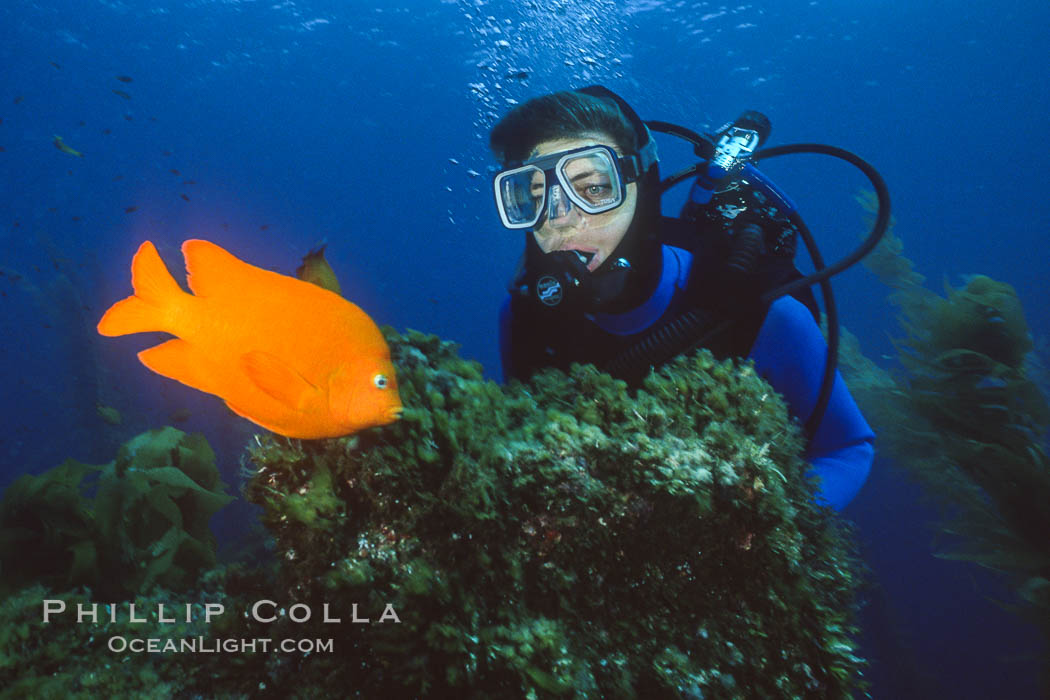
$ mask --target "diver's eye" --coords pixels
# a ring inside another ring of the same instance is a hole
[[[386,376],[382,374],[378,374],[373,377],[373,382],[376,387],[380,389],[385,389],[389,386],[389,382]]]
[[[595,206],[607,203],[611,199],[612,193],[612,188],[610,184],[606,182],[595,182],[585,182],[577,184],[577,193],[591,204]]]

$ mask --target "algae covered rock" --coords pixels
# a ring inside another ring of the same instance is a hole
[[[127,603],[117,604],[117,613],[111,616],[107,605],[93,602],[92,593],[84,588],[57,592],[36,583],[0,600],[0,696],[6,698],[85,700],[112,698],[163,699],[177,697],[217,697],[199,657],[190,654],[131,652],[129,641],[206,638],[209,628],[198,604],[188,622],[182,614],[186,597],[160,588],[135,596],[136,621],[131,620]],[[205,596],[208,601],[221,604],[227,602],[223,591],[211,585]],[[64,605],[64,612],[50,615],[47,623],[42,622],[44,600],[53,608]],[[78,619],[78,605],[91,610],[94,604],[95,618]],[[159,622],[157,610],[162,605],[175,622]]]
[[[297,624],[284,617],[267,626],[267,635],[331,637],[335,653],[261,659],[254,673],[272,690],[306,698],[332,692],[411,697],[845,697],[859,686],[859,660],[851,653],[853,564],[835,521],[814,505],[797,429],[788,420],[782,402],[748,365],[716,362],[708,353],[672,361],[635,392],[589,365],[542,373],[531,383],[501,387],[483,380],[479,365],[459,359],[452,344],[411,331],[403,337],[388,332],[406,412],[398,423],[343,439],[300,443],[271,436],[249,451],[254,470],[244,494],[263,508],[262,521],[274,537],[285,601],[308,604],[315,613],[310,623]],[[341,623],[322,623],[320,611],[325,604]]]

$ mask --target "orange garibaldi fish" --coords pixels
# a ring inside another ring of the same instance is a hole
[[[142,243],[131,265],[134,294],[108,308],[97,327],[100,335],[113,336],[162,330],[178,337],[138,353],[139,360],[152,371],[197,389],[221,397],[234,412],[274,432],[297,439],[335,437],[396,421],[402,409],[389,349],[377,326],[360,308],[336,294],[309,283],[247,264],[217,245],[204,240],[186,240],[182,246],[192,295],[183,291],[167,269],[151,241]]]

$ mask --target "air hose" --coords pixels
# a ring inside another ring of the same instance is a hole
[[[780,297],[793,293],[815,283],[820,283],[827,318],[828,336],[828,347],[821,387],[813,410],[805,425],[806,434],[812,437],[822,419],[830,399],[837,367],[840,331],[836,303],[828,279],[858,262],[873,250],[885,234],[890,222],[890,202],[888,190],[884,180],[874,167],[854,154],[841,148],[820,144],[804,143],[774,147],[757,151],[752,158],[756,161],[783,155],[802,153],[821,154],[839,158],[853,164],[869,178],[878,199],[878,212],[872,230],[859,247],[832,266],[826,266],[810,230],[796,210],[792,210],[789,217],[798,229],[816,270],[809,275],[785,284],[772,290],[763,296],[763,303],[769,303]]]
[[[710,322],[710,315],[698,309],[692,309],[670,322],[660,327],[624,350],[603,366],[603,370],[615,376],[624,377],[634,368],[646,368],[660,365],[674,357],[684,350],[689,351],[700,347],[708,338],[716,336],[731,324],[729,320],[724,320],[713,326]]]
[[[862,171],[870,180],[878,199],[878,211],[871,232],[855,250],[831,266],[826,266],[810,230],[791,201],[761,173],[748,162],[742,170],[758,182],[764,191],[775,199],[799,232],[813,262],[814,272],[775,288],[762,296],[764,305],[814,284],[820,285],[828,327],[827,355],[820,389],[813,409],[805,425],[806,434],[812,438],[822,419],[830,400],[837,366],[840,332],[837,308],[829,280],[870,253],[885,234],[890,222],[890,199],[885,181],[873,166],[849,151],[824,144],[802,143],[769,148],[755,151],[749,160],[758,161],[783,155],[804,153],[827,155],[847,161]],[[632,367],[635,362],[659,364],[681,351],[682,346],[694,349],[713,334],[721,331],[728,324],[724,322],[713,329],[704,320],[704,314],[690,312],[645,338],[613,359],[608,365],[608,369]],[[714,144],[707,138],[685,128],[665,122],[649,121],[648,125],[655,130],[677,136],[693,143],[700,157],[709,156],[714,150]],[[706,164],[698,162],[661,182],[661,193],[689,177],[697,175]]]

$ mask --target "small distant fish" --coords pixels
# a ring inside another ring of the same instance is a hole
[[[264,231],[268,229],[269,227],[268,223],[260,226],[260,230]]]
[[[341,294],[341,287],[333,270],[324,255],[326,243],[308,253],[303,259],[302,263],[296,270],[296,278],[314,284],[337,294]]]
[[[59,135],[55,135],[53,141],[53,145],[62,152],[75,157],[83,157],[83,153],[76,150],[67,145]]]
[[[133,121],[133,116],[130,114],[125,114],[124,117],[125,120],[130,122]]]
[[[127,100],[131,100],[131,95],[125,91],[117,89],[113,89],[112,92],[117,95]]]
[[[189,196],[184,193],[180,194],[180,196],[183,200],[188,202],[190,200]]]
[[[103,134],[108,135],[112,133],[112,130],[109,128],[104,128],[102,131]]]
[[[119,411],[112,407],[96,402],[96,411],[98,415],[102,420],[111,425],[120,425],[122,422],[122,417]]]
[[[161,330],[178,337],[138,353],[139,360],[152,371],[223,399],[231,410],[265,428],[288,437],[312,439],[341,436],[398,420],[402,409],[388,347],[376,324],[356,305],[315,285],[249,265],[208,240],[187,240],[182,246],[191,294],[184,292],[168,271],[151,241],[142,243],[131,264],[134,295],[115,303],[98,322],[97,331],[106,337]]]
[[[186,408],[181,408],[172,412],[169,416],[169,420],[174,423],[182,423],[189,419],[193,412]]]
[[[182,184],[185,185],[192,185],[196,184],[196,181],[191,179],[186,179],[188,180],[183,180]]]
[[[0,152],[4,152],[5,150],[6,149],[2,146],[0,146]]]
[[[56,62],[52,61],[49,61],[50,65],[51,65],[57,69],[61,70],[61,65]]]
[[[13,103],[17,104],[21,103],[25,99],[24,95],[19,95],[14,98]]]
[[[124,213],[132,213],[138,210],[138,206],[129,206],[124,209]]]
[[[83,219],[79,216],[72,216],[71,219],[71,221],[75,222],[79,222]]]
[[[170,173],[177,176],[180,176],[181,174],[179,170],[173,168],[169,170]]]
[[[169,150],[163,150],[162,153],[162,155],[166,157],[172,155],[172,152]]]
[[[118,81],[125,83],[129,83],[133,81],[134,80],[130,77],[126,75],[119,75],[115,76]]]
[[[174,423],[184,423],[189,420],[193,413],[189,408],[177,408],[169,413],[168,414],[168,420]]]

